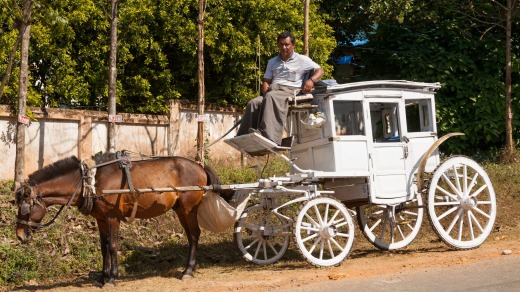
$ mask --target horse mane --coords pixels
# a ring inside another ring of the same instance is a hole
[[[103,153],[98,153],[93,156],[92,159],[94,159],[95,163],[98,164],[108,161],[117,159],[116,158],[116,154],[111,152],[107,152]]]
[[[62,175],[71,171],[78,170],[80,167],[80,160],[75,156],[70,156],[72,157],[65,158],[57,161],[40,169],[29,175],[28,180],[29,178],[29,183],[34,184],[38,184],[51,179]]]

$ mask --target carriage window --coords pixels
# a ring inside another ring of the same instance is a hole
[[[407,131],[410,132],[429,132],[433,131],[433,127],[432,122],[430,100],[406,100],[406,109]]]
[[[372,131],[373,138],[375,142],[400,142],[400,133],[398,115],[398,103],[371,103],[370,108]]]
[[[334,109],[335,124],[336,136],[347,135],[365,135],[363,118],[362,101],[334,101],[333,105]]]

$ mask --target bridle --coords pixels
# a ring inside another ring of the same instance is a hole
[[[66,205],[63,205],[56,214],[49,222],[45,223],[32,222],[30,217],[34,204],[41,206],[47,213],[47,208],[43,202],[43,198],[39,186],[36,184],[32,185],[28,183],[24,183],[20,188],[21,194],[16,193],[16,202],[19,207],[21,215],[25,215],[29,214],[29,220],[22,220],[17,217],[17,223],[26,225],[38,230],[42,228],[47,227],[54,223],[57,218],[64,209],[70,207],[75,197],[78,192],[79,188],[84,177],[82,176],[79,180],[73,194],[69,199]],[[29,194],[25,193],[28,188],[30,190]]]

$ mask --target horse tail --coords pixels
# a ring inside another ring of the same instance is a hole
[[[220,186],[221,185],[221,181],[214,169],[207,165],[204,165],[204,169],[207,175],[207,185],[216,185]],[[219,189],[221,190],[214,190],[214,192],[218,194],[227,201],[231,200],[234,194],[234,190],[225,190]]]
[[[207,175],[207,185],[219,184],[220,186],[221,182],[221,181],[214,169],[207,165],[204,165],[204,169]]]

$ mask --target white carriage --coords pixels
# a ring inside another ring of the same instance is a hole
[[[296,98],[292,100],[287,132],[294,139],[289,147],[279,147],[270,141],[255,133],[226,140],[228,144],[248,154],[255,155],[271,152],[285,159],[291,166],[291,172],[287,176],[261,179],[256,183],[236,187],[236,193],[251,197],[255,203],[244,211],[235,224],[235,242],[246,260],[259,264],[270,264],[281,258],[289,246],[289,241],[292,235],[304,257],[313,264],[320,266],[338,265],[349,255],[354,239],[354,223],[352,218],[356,216],[363,235],[378,248],[388,250],[403,248],[415,238],[421,226],[425,207],[433,228],[444,242],[457,249],[472,249],[483,243],[492,230],[496,215],[496,198],[490,179],[482,167],[467,157],[451,157],[440,164],[438,146],[446,139],[459,134],[450,134],[438,139],[437,134],[434,95],[440,84],[403,81],[372,81],[366,82],[317,86],[311,99],[301,102]],[[318,116],[318,121],[309,118]]]

